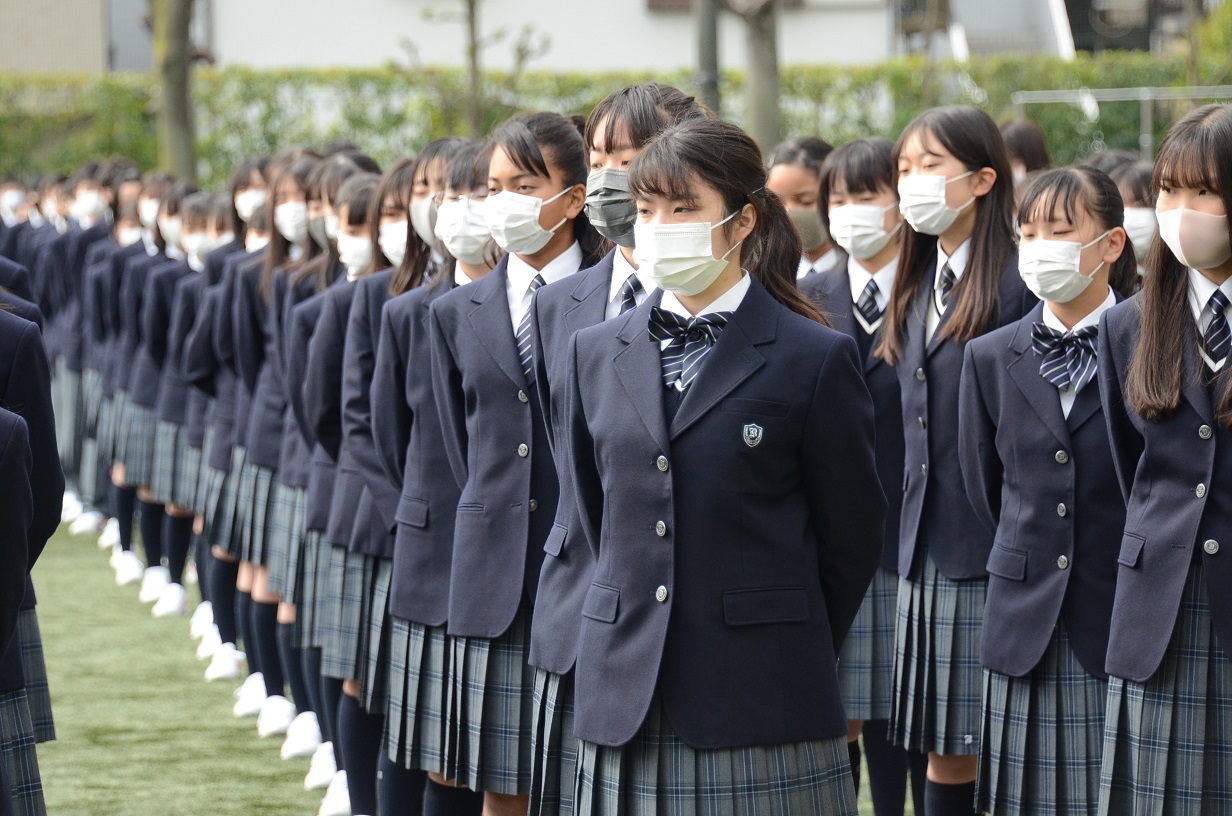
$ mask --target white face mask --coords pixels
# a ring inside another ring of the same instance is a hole
[[[181,220],[179,216],[167,216],[158,218],[158,225],[161,236],[168,247],[179,249],[181,234]]]
[[[432,246],[436,241],[434,230],[436,220],[438,216],[438,208],[433,198],[429,197],[412,203],[410,207],[410,215],[411,223],[417,234],[427,245]]]
[[[964,210],[975,201],[975,195],[957,209],[947,206],[946,189],[949,184],[973,175],[975,171],[969,171],[950,179],[936,174],[915,174],[903,177],[899,182],[900,211],[915,231],[927,235],[939,236],[949,228]]]
[[[298,245],[304,240],[307,234],[307,204],[303,202],[285,202],[276,206],[274,212],[274,219],[277,230],[288,242]]]
[[[493,238],[486,221],[484,204],[468,198],[462,198],[456,201],[445,201],[439,206],[435,228],[435,235],[453,257],[464,263],[475,265],[484,263],[494,254],[492,244]]]
[[[339,261],[346,267],[347,281],[354,281],[371,265],[373,254],[372,242],[368,237],[343,234],[339,234],[336,240],[339,256]]]
[[[9,189],[0,195],[0,217],[6,225],[11,226],[15,224],[18,219],[16,211],[25,202],[25,195],[23,191],[14,189]]]
[[[218,235],[212,240],[210,251],[220,248],[234,241],[235,237],[233,232],[229,231]]]
[[[899,231],[902,221],[897,222],[893,230],[888,232],[884,228],[885,217],[886,213],[898,207],[897,203],[883,207],[872,205],[848,204],[829,210],[830,232],[832,239],[853,257],[860,260],[868,259],[878,254]]]
[[[1134,248],[1136,256],[1140,259],[1144,258],[1153,240],[1157,224],[1155,209],[1142,207],[1126,207],[1124,211],[1124,228]]]
[[[737,242],[720,258],[714,258],[712,244],[712,231],[740,214],[738,209],[718,223],[654,224],[635,224],[633,257],[638,267],[639,276],[653,282],[658,288],[687,296],[696,295],[706,290],[728,266],[727,258],[742,242]]]
[[[249,233],[246,237],[245,242],[245,250],[250,253],[258,251],[268,246],[270,239],[270,235],[261,235],[253,233]]]
[[[100,190],[90,189],[78,193],[70,209],[70,215],[76,219],[90,224],[97,223],[102,217],[107,207]]]
[[[485,201],[483,207],[484,216],[491,235],[506,252],[522,255],[534,254],[546,246],[557,230],[567,222],[568,218],[563,218],[549,230],[544,229],[539,222],[541,207],[556,200],[573,188],[567,188],[545,200],[532,196],[506,191],[491,195]]]
[[[382,223],[379,228],[378,243],[382,252],[394,267],[399,267],[405,257],[409,233],[409,228],[406,220],[402,219],[394,222]]]
[[[335,240],[338,235],[338,230],[340,222],[339,216],[335,213],[329,213],[324,216],[325,232],[326,236],[331,240]]]
[[[40,208],[45,219],[50,222],[54,222],[58,216],[58,201],[55,197],[47,199],[42,203]],[[155,214],[155,218],[157,215],[157,203],[156,201]]]
[[[264,205],[267,199],[267,191],[259,188],[249,188],[236,195],[234,203],[237,213],[242,221],[247,223],[260,207]]]
[[[118,244],[122,247],[128,247],[143,239],[143,231],[141,227],[127,227],[116,230],[116,239]]]
[[[1081,295],[1091,283],[1094,276],[1105,263],[1100,262],[1088,276],[1080,272],[1081,254],[1083,250],[1096,244],[1109,234],[1110,229],[1086,244],[1080,244],[1074,241],[1039,239],[1021,242],[1019,249],[1019,267],[1020,275],[1027,287],[1041,300],[1059,303],[1066,303]]]
[[[1226,215],[1214,215],[1192,209],[1178,208],[1169,210],[1157,211],[1159,236],[1182,264],[1198,270],[1216,268],[1232,258],[1232,246],[1230,242],[1228,219]]]
[[[157,223],[160,204],[158,199],[151,198],[149,199],[143,199],[138,202],[138,215],[142,226],[151,231]]]
[[[185,233],[182,237],[181,241],[184,251],[189,258],[203,258],[210,248],[210,239],[207,233]]]

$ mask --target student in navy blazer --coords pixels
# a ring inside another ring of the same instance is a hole
[[[1136,263],[1123,228],[1123,205],[1115,184],[1103,171],[1080,167],[1044,171],[1024,190],[1017,217],[1021,228],[1020,275],[1043,301],[1019,321],[968,343],[960,391],[959,451],[968,497],[978,517],[995,536],[987,567],[990,574],[982,627],[981,660],[986,669],[977,811],[1010,815],[1044,811],[1093,815],[1098,805],[1106,690],[1104,667],[1116,574],[1116,556],[1125,517],[1094,377],[1099,361],[1094,338],[1100,316],[1137,285]]]
[[[16,630],[18,612],[26,591],[26,576],[32,563],[28,546],[28,537],[34,510],[31,477],[33,462],[26,422],[18,415],[6,409],[0,409],[0,483],[7,498],[0,507],[0,655],[5,652]]]
[[[630,166],[630,184],[639,208],[635,256],[642,274],[670,289],[624,316],[581,331],[571,341],[563,382],[570,383],[566,472],[573,481],[583,533],[598,562],[585,600],[576,663],[576,734],[581,740],[575,810],[580,813],[654,813],[671,804],[691,813],[718,796],[731,797],[731,811],[856,813],[845,745],[846,719],[837,687],[835,660],[879,559],[885,509],[873,453],[873,410],[853,340],[829,328],[794,285],[800,241],[779,198],[764,190],[765,173],[754,141],[731,124],[704,119],[673,126],[651,142]],[[688,250],[661,241],[697,224],[707,240]]]
[[[1127,504],[1127,519],[1120,547],[1106,667],[1110,676],[1099,814],[1162,812],[1219,813],[1227,801],[1212,795],[1211,781],[1232,775],[1232,754],[1226,736],[1232,730],[1230,648],[1232,633],[1227,532],[1232,521],[1230,403],[1226,306],[1232,296],[1232,244],[1227,222],[1232,202],[1232,106],[1208,105],[1192,112],[1172,127],[1157,156],[1153,179],[1159,230],[1146,259],[1142,293],[1105,313],[1099,328],[1099,384],[1117,473]]]
[[[0,257],[0,287],[27,301],[33,301],[34,297],[29,270],[24,266],[17,262],[5,257]]]

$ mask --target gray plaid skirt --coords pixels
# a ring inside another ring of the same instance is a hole
[[[51,396],[53,404],[54,424],[62,468],[67,474],[74,475],[78,472],[83,414],[81,373],[68,370],[65,360],[61,358],[56,363],[51,392]]]
[[[175,503],[180,506],[191,511],[195,515],[202,514],[204,506],[202,502],[202,482],[203,478],[202,467],[203,449],[184,444],[184,462],[181,468],[181,479],[178,486],[179,490]]]
[[[1198,563],[1190,568],[1175,627],[1160,667],[1148,682],[1140,683],[1114,677],[1108,683],[1107,712],[1098,813],[1105,816],[1225,816],[1232,813],[1232,685],[1232,664],[1218,640],[1211,620],[1204,566]]]
[[[100,462],[109,463],[114,460],[116,439],[116,416],[117,396],[111,397],[100,397],[100,403],[98,411],[98,420],[95,433],[95,437],[97,444],[97,454]]]
[[[185,460],[183,427],[178,424],[159,420],[156,426],[153,463],[150,486],[153,500],[159,504],[175,503],[179,495]]]
[[[338,679],[358,679],[359,665],[358,657],[363,618],[365,588],[370,587],[375,569],[375,560],[359,554],[350,553],[346,547],[330,546],[330,569],[326,577],[324,601],[317,624],[322,652],[322,676]]]
[[[286,541],[287,551],[281,562],[277,577],[271,568],[270,581],[277,586],[284,602],[293,605],[298,603],[299,582],[305,527],[307,504],[306,490],[300,488],[286,488],[290,493],[292,502],[289,523],[289,529]]]
[[[204,513],[204,526],[203,533],[207,542],[212,546],[221,546],[234,556],[238,556],[238,549],[232,549],[233,514],[234,504],[229,495],[230,487],[229,473],[209,467],[204,479],[205,504]]]
[[[375,557],[370,583],[365,588],[363,599],[361,620],[363,625],[360,633],[359,652],[359,700],[364,710],[374,714],[385,713],[389,697],[388,674],[389,653],[388,612],[388,600],[393,568],[392,559]]]
[[[432,627],[391,616],[389,627],[389,702],[387,710],[386,748],[391,760],[407,768],[442,774],[446,772],[446,750],[457,740],[448,733],[452,722],[449,716],[451,687],[448,682],[453,648],[444,626]]]
[[[910,577],[899,581],[894,676],[895,691],[890,718],[891,742],[910,749],[944,755],[977,755],[981,720],[983,673],[979,658],[980,639],[987,584],[987,579],[955,581],[942,576],[925,549],[918,553]]]
[[[318,631],[327,570],[321,566],[322,550],[329,557],[329,548],[322,544],[323,533],[318,530],[305,530],[302,538],[294,592],[296,607],[295,633],[297,645],[302,649],[315,648],[320,646]]]
[[[574,734],[574,693],[572,672],[564,676],[536,669],[533,701],[534,711],[533,752],[534,757],[529,812],[532,816],[558,816],[575,813],[574,799],[577,777],[578,740]]]
[[[81,449],[79,466],[78,483],[81,499],[88,506],[100,506],[106,494],[100,492],[105,485],[99,483],[99,446],[97,437],[102,401],[100,376],[98,372],[90,369],[83,369],[82,376],[83,395],[82,399],[83,415],[81,426]]]
[[[110,451],[111,462],[124,462],[129,424],[128,413],[128,399],[126,391],[118,388],[112,396],[110,424],[111,428]]]
[[[46,808],[37,756],[35,735],[25,689],[11,692],[0,693],[0,758],[5,766],[13,797],[12,803],[15,816],[46,816]]]
[[[458,637],[453,639],[453,660],[449,679],[453,696],[451,731],[457,734],[448,757],[447,776],[472,790],[511,795],[529,795],[534,758],[532,754],[534,670],[528,662],[531,604],[524,598],[508,630],[495,639]]]
[[[839,654],[838,672],[839,690],[849,720],[884,720],[889,718],[894,692],[894,662],[898,573],[878,567],[872,582]]]
[[[53,741],[56,737],[51,697],[40,627],[35,608],[19,611],[17,631],[21,646],[20,650],[28,702],[32,719],[36,741],[42,743]]]
[[[156,445],[157,421],[152,410],[129,401],[126,406],[125,413],[126,436],[121,460],[125,468],[127,485],[136,487],[150,486],[152,481]]]
[[[268,516],[269,522],[265,537],[265,565],[268,571],[268,583],[270,591],[283,597],[287,588],[285,584],[294,517],[294,489],[279,482],[275,479],[273,485]]]
[[[277,479],[275,471],[256,465],[246,464],[241,473],[237,506],[242,523],[241,534],[242,549],[241,554],[242,560],[257,566],[267,566],[268,537],[273,523],[274,498]]]
[[[209,465],[209,458],[208,454],[212,447],[212,442],[215,431],[211,428],[206,430],[203,441],[197,461],[197,471],[196,488],[192,506],[196,514],[205,515],[209,506],[209,488],[208,479],[212,470]]]
[[[1061,622],[1040,663],[1028,676],[1014,677],[985,670],[983,724],[977,788],[977,811],[1009,816],[1045,813],[1072,816],[1094,816],[1098,805],[1107,682],[1087,673],[1076,657]]]
[[[827,816],[857,816],[857,805],[845,735],[828,740],[728,749],[695,749],[685,744],[674,731],[656,694],[644,724],[631,741],[622,747],[608,747],[580,741],[574,812],[591,816],[689,816],[729,814],[792,816],[799,814],[823,814]]]

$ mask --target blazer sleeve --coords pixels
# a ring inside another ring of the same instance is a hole
[[[306,302],[292,309],[289,322],[286,378],[288,404],[303,438],[310,450],[317,446],[317,440],[308,417],[304,398],[310,342],[313,333],[312,310],[316,305]]]
[[[802,449],[804,481],[818,548],[819,577],[836,652],[840,649],[880,562],[887,505],[876,468],[874,448],[874,417],[872,400],[864,381],[855,341],[846,335],[836,334],[820,367],[806,424]]]
[[[238,372],[250,393],[255,393],[261,367],[264,362],[265,340],[265,324],[272,309],[267,307],[250,271],[244,274],[237,282],[237,296],[233,305],[235,359]]]
[[[456,354],[449,335],[443,325],[438,301],[430,310],[429,315],[431,354],[434,399],[437,405],[442,429],[442,441],[458,486],[464,487],[468,476],[466,412],[462,375],[456,361]]]
[[[987,408],[979,377],[979,366],[975,357],[973,343],[965,348],[959,398],[959,456],[961,472],[968,498],[977,517],[990,534],[995,534],[999,518],[1001,488],[1003,477],[1002,465],[996,449],[996,426]]]
[[[405,460],[413,417],[413,413],[406,399],[407,357],[394,324],[393,313],[390,306],[395,300],[389,300],[382,311],[381,324],[370,394],[372,415],[381,419],[372,426],[374,446],[385,475],[396,489],[401,490],[404,479]],[[418,317],[411,311],[408,319],[413,320]]]
[[[217,395],[215,376],[217,372],[217,362],[213,352],[212,332],[214,311],[216,307],[216,293],[212,287],[205,291],[200,299],[197,312],[184,344],[182,362],[185,379],[192,385],[212,397]]]
[[[558,419],[551,401],[551,386],[548,375],[546,358],[540,325],[542,320],[539,306],[540,300],[536,291],[530,307],[531,320],[530,329],[532,344],[532,353],[535,376],[534,388],[537,394],[542,419],[546,427],[546,438],[559,468],[560,462],[555,452],[558,444],[553,429],[558,427]]]
[[[303,392],[305,410],[311,429],[317,440],[336,463],[341,451],[342,434],[341,415],[342,362],[344,331],[335,303],[327,300],[323,307],[318,324],[309,346],[308,362]]]
[[[6,650],[16,628],[17,616],[25,595],[26,576],[33,564],[28,549],[28,534],[32,523],[34,510],[31,483],[32,457],[26,424],[20,417],[11,415],[5,424],[9,430],[0,444],[0,487],[5,495],[0,505],[0,655]]]
[[[160,368],[164,365],[168,344],[168,334],[170,319],[170,300],[164,280],[166,276],[150,274],[146,283],[144,299],[145,307],[143,314],[144,334],[144,343],[147,351]]]
[[[212,331],[215,357],[220,364],[237,373],[234,354],[235,348],[233,311],[232,305],[236,299],[237,279],[239,275],[238,264],[230,264],[225,267],[216,309],[214,311],[214,325]]]
[[[1104,313],[1100,320],[1098,340],[1098,356],[1097,377],[1105,421],[1107,426],[1115,470],[1124,499],[1128,504],[1139,460],[1144,452],[1144,439],[1130,419],[1126,405],[1120,373],[1121,369],[1116,353],[1116,344],[1110,336],[1108,314]]]
[[[580,391],[578,372],[578,334],[570,339],[566,364],[568,391],[564,401],[567,439],[557,447],[565,459],[560,473],[571,481],[572,491],[562,491],[562,500],[574,502],[575,515],[586,541],[597,558],[600,551],[600,534],[604,503],[604,495],[597,461],[594,455],[594,444],[586,419]]]
[[[143,276],[138,274],[136,263],[129,267],[121,285],[121,314],[119,320],[119,325],[128,325],[135,342],[140,343],[144,335],[144,329],[142,317],[145,290]],[[50,317],[44,309],[45,317]]]

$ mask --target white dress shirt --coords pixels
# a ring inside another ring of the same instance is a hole
[[[636,305],[640,305],[655,291],[655,286],[640,275],[627,260],[622,252],[618,248],[613,257],[613,268],[609,285],[609,295],[605,311],[605,319],[610,319],[619,315],[623,300],[621,293],[622,288],[630,275],[636,275],[642,286],[641,290],[635,294]]]
[[[927,312],[926,321],[926,342],[930,342],[940,322],[946,307],[942,305],[940,284],[941,280],[941,271],[948,262],[955,277],[955,287],[961,279],[969,261],[971,240],[967,239],[955,250],[953,255],[947,256],[942,248],[939,239],[937,243],[937,261],[934,274],[932,306]],[[951,291],[951,302],[953,302],[953,291]]]
[[[1098,326],[1101,315],[1116,304],[1116,298],[1110,287],[1103,302],[1090,313],[1079,321],[1071,328],[1067,328],[1054,313],[1049,303],[1045,303],[1042,322],[1051,329],[1064,333],[1074,331],[1091,326]],[[1082,388],[1067,387],[1058,391],[1061,407],[1064,415],[1067,419],[1075,403],[1078,392]],[[1082,386],[1083,388],[1093,385],[1094,379]]]
[[[809,261],[807,257],[802,257],[799,263],[797,273],[797,279],[801,280],[811,274],[827,271],[837,266],[839,258],[839,249],[833,247],[814,262]]]
[[[860,264],[858,260],[853,257],[848,260],[847,269],[853,304],[857,304],[870,278],[876,283],[878,290],[875,297],[876,306],[883,314],[888,304],[896,275],[898,260],[897,256],[879,270],[872,274]],[[881,321],[872,326],[865,325],[863,317],[856,309],[854,314],[858,323],[870,334],[877,329]]]
[[[507,280],[507,292],[509,308],[515,334],[523,318],[530,309],[533,294],[531,283],[536,275],[542,276],[545,285],[553,283],[577,272],[580,267],[582,259],[582,252],[579,244],[575,242],[564,252],[551,261],[542,270],[537,270],[528,264],[517,255],[512,253],[508,255]]]

